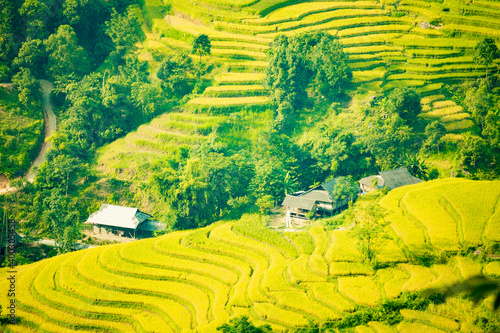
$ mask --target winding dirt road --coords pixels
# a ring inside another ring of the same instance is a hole
[[[45,138],[41,148],[40,152],[31,166],[26,175],[27,181],[33,182],[36,174],[36,170],[39,165],[45,160],[45,154],[48,149],[52,144],[46,140],[51,134],[54,131],[56,131],[56,118],[52,108],[52,105],[50,99],[50,93],[53,88],[53,84],[46,80],[40,80],[40,84],[42,89],[42,96],[44,109],[45,129]]]

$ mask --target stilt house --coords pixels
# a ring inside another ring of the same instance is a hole
[[[359,181],[360,187],[364,192],[368,192],[373,190],[380,189],[386,187],[390,190],[403,186],[408,185],[414,184],[422,182],[419,178],[412,176],[405,167],[397,169],[379,172],[379,175],[374,175],[363,178]]]
[[[295,218],[306,219],[306,214],[312,210],[317,216],[333,215],[335,211],[339,210],[347,206],[349,201],[356,198],[347,198],[340,200],[335,200],[333,192],[338,178],[336,178],[304,192],[299,192],[293,195],[287,194],[281,206],[285,206],[287,210],[286,217]]]

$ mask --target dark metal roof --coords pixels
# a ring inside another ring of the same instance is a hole
[[[286,195],[286,196],[283,202],[282,201],[282,206],[297,208],[305,210],[313,210],[316,204],[315,200],[313,200],[300,196]]]
[[[332,179],[331,180],[320,185],[323,189],[327,191],[331,197],[333,197],[333,193],[335,188],[336,183],[339,177]]]
[[[165,224],[155,220],[148,220],[138,225],[137,230],[141,230],[148,231],[152,232],[160,230],[165,230]]]
[[[385,186],[387,186],[389,190],[403,186],[408,185],[415,184],[423,181],[411,175],[405,167],[387,171],[383,171],[379,172],[380,176],[384,180]]]

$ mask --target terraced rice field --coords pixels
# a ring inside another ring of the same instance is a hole
[[[274,37],[279,34],[293,35],[301,32],[322,30],[337,36],[350,56],[350,64],[354,72],[355,89],[364,92],[384,92],[401,86],[414,87],[424,96],[438,95],[444,84],[484,77],[486,68],[478,65],[472,59],[474,45],[485,36],[500,37],[500,6],[494,1],[429,1],[405,0],[397,3],[397,7],[391,2],[357,0],[351,1],[316,1],[242,0],[238,1],[210,0],[193,1],[172,0],[173,13],[163,20],[158,15],[158,1],[147,0],[146,4],[153,21],[152,33],[157,35],[154,40],[165,44],[169,48],[189,48],[189,44],[184,41],[185,36],[194,36],[204,33],[210,36],[212,43],[212,57],[224,65],[231,77],[223,82],[216,80],[215,85],[239,85],[238,89],[229,90],[213,87],[191,102],[198,109],[209,110],[213,113],[231,111],[231,107],[224,109],[220,105],[239,106],[246,105],[259,108],[269,108],[267,94],[259,80],[245,81],[242,76],[249,74],[263,74],[266,64],[265,53]],[[469,129],[473,124],[468,113],[455,104],[446,108],[431,104],[423,106],[428,110],[421,116],[430,120],[439,119],[450,133],[460,133]],[[177,39],[160,37],[171,28],[181,32]],[[490,66],[490,70],[497,68],[498,63]]]
[[[193,146],[203,143],[212,131],[213,126],[219,123],[225,117],[191,114],[183,111],[164,114],[154,119],[148,124],[142,125],[134,132],[105,146],[99,150],[98,164],[97,168],[101,171],[113,175],[119,179],[130,179],[145,180],[151,171],[158,168],[174,154],[186,152]]]
[[[246,215],[239,221],[217,223],[205,228],[171,233],[161,237],[128,243],[111,245],[71,253],[18,268],[17,297],[19,324],[4,327],[8,332],[31,331],[66,332],[214,332],[216,327],[241,314],[249,315],[256,324],[269,324],[277,331],[284,331],[292,327],[307,325],[308,319],[323,320],[340,318],[360,305],[373,306],[382,299],[398,297],[403,292],[447,285],[481,273],[493,276],[500,276],[500,266],[495,261],[486,265],[468,258],[456,257],[449,264],[427,267],[406,263],[403,257],[396,266],[375,271],[363,263],[348,230],[327,230],[316,226],[307,231],[283,234],[266,229],[257,215]],[[396,232],[399,246],[418,252],[423,246],[434,251],[450,247],[450,241],[463,240],[474,244],[490,237],[489,231],[496,227],[494,218],[499,210],[500,182],[479,182],[452,179],[423,183],[394,190],[382,200],[382,204],[402,216],[406,224],[423,231],[424,236],[408,242],[410,235],[400,232],[402,223],[389,216],[389,221]],[[395,329],[401,332],[459,332],[464,326],[462,315],[440,314],[440,305],[428,311],[401,310],[404,321],[392,327],[383,323],[372,322],[355,328],[355,332],[391,332]],[[423,191],[430,193],[435,197],[434,204],[426,202],[423,215],[416,215],[412,208],[421,204],[418,194]],[[443,240],[434,236],[435,227],[455,230],[455,235]],[[467,206],[484,203],[479,219],[472,221]],[[1,278],[0,292],[6,295],[7,279]],[[5,311],[8,300],[3,296],[0,303]],[[450,225],[436,223],[447,220]],[[346,247],[346,254],[338,254]],[[378,258],[384,263],[384,255]]]

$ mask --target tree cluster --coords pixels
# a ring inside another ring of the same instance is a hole
[[[265,84],[271,91],[271,99],[276,108],[275,127],[280,130],[289,126],[294,114],[306,105],[308,101],[308,88],[310,88],[311,94],[331,97],[352,79],[352,73],[347,63],[348,57],[343,51],[341,44],[335,36],[321,32],[314,32],[291,37],[280,35],[275,38],[271,45],[268,55],[269,64],[266,71]]]

